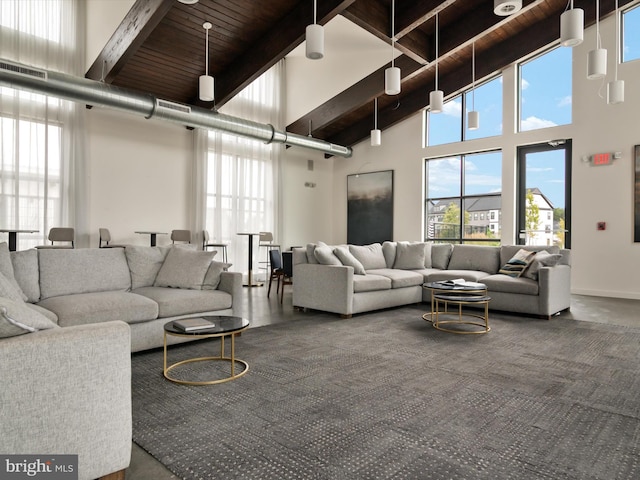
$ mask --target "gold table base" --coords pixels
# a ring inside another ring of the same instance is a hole
[[[433,327],[438,330],[451,333],[460,334],[485,334],[490,331],[488,313],[488,306],[490,298],[486,296],[487,300],[473,300],[469,301],[435,298],[435,310],[430,314],[423,315],[424,320],[426,315],[430,316]],[[462,311],[463,305],[484,305],[484,315]],[[440,320],[440,315],[456,315],[448,310],[448,304],[458,305],[457,319],[450,319]],[[483,330],[465,330],[448,328],[440,325],[470,325],[480,327]],[[471,317],[480,319],[483,322],[465,319]],[[440,313],[440,303],[444,304],[444,311]]]

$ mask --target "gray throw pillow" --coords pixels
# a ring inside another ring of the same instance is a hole
[[[425,262],[425,250],[424,243],[418,243],[398,242],[396,250],[396,256],[393,268],[398,269],[423,269]]]
[[[349,245],[348,247],[350,252],[363,266],[365,270],[382,269],[387,268],[385,258],[381,243],[375,243],[368,245]]]
[[[19,293],[22,300],[26,301],[28,298],[21,289],[15,278],[13,265],[10,253],[7,242],[2,242],[0,245],[0,271]]]
[[[156,278],[171,247],[159,247],[131,246],[129,245],[125,247],[125,253],[131,276],[132,289],[154,285]]]
[[[38,254],[36,249],[30,249],[19,251],[11,252],[11,259],[13,266],[15,279],[22,291],[27,297],[26,301],[33,303],[39,302],[40,296],[39,273],[39,267]]]
[[[317,245],[313,253],[317,262],[323,265],[342,265],[342,262],[336,256],[333,252],[333,247],[332,247],[325,244],[321,245]]]
[[[8,279],[4,274],[0,272],[0,297],[18,302],[24,303],[23,297],[20,291],[16,288],[14,284],[8,280]]]
[[[334,249],[334,254],[339,258],[343,265],[350,266],[354,268],[354,273],[358,275],[366,275],[366,271],[360,261],[355,258],[349,251],[347,248],[342,247],[338,247]]]
[[[305,248],[306,249],[307,263],[312,264],[318,264],[318,260],[316,258],[314,254],[315,249],[317,245],[312,243],[308,243]]]
[[[544,250],[535,254],[532,261],[526,269],[522,275],[523,276],[537,281],[539,269],[543,266],[553,266],[557,264],[563,256],[560,254],[552,254]]]
[[[202,288],[204,290],[215,290],[218,288],[220,281],[221,273],[228,270],[233,264],[219,262],[215,261],[211,261],[203,281]]]
[[[433,244],[431,248],[431,256],[432,268],[441,269],[447,269],[453,248],[453,244]]]
[[[154,282],[154,286],[163,287],[167,287],[202,290],[204,279],[211,262],[214,258],[215,252],[190,250],[181,248],[171,248]]]
[[[424,261],[425,259],[424,266],[426,268],[433,268],[432,265],[432,249],[433,243],[431,242],[425,242],[424,245]]]
[[[28,307],[24,302],[11,300],[7,298],[0,298],[0,338],[6,338],[53,328],[57,327],[54,323],[38,312]]]

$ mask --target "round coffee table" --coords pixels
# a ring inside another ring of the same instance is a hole
[[[248,363],[235,357],[235,336],[248,328],[250,323],[248,319],[234,316],[202,316],[193,318],[202,318],[212,323],[212,327],[194,331],[185,331],[175,327],[173,320],[164,325],[164,340],[163,373],[165,378],[176,383],[191,385],[209,385],[223,383],[240,377],[247,373],[249,369]],[[178,337],[196,338],[200,339],[218,337],[220,338],[220,355],[214,356],[191,358],[168,365],[167,356],[167,335]],[[182,365],[198,362],[208,362],[210,361],[223,361],[230,362],[231,371],[230,376],[219,379],[203,381],[197,381],[180,379],[170,375],[171,371]],[[225,356],[225,340],[226,336],[230,336],[231,348],[230,356]],[[240,372],[236,374],[236,362],[244,367]]]
[[[487,286],[481,283],[472,282],[461,284],[450,284],[441,281],[437,282],[429,282],[423,284],[423,288],[431,291],[431,312],[423,314],[422,318],[427,321],[432,323],[433,318],[436,312],[435,307],[435,295],[443,293],[460,293],[481,295],[486,296],[487,294]]]
[[[439,330],[451,333],[462,334],[484,334],[490,331],[488,315],[488,307],[491,297],[484,295],[473,294],[461,292],[447,292],[434,294],[435,310],[432,320],[433,327]],[[463,306],[483,306],[483,314],[463,312]],[[454,305],[458,307],[457,318],[449,318],[454,314],[448,311],[448,305]],[[472,329],[458,327],[462,325],[472,326]],[[444,312],[439,311],[441,303],[444,307]],[[447,319],[441,319],[440,315],[447,315]],[[448,327],[457,325],[458,328],[450,328]],[[475,327],[482,327],[476,330]]]

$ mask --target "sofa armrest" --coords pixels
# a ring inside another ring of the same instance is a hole
[[[297,307],[310,308],[325,311],[338,313],[344,315],[351,315],[353,311],[353,279],[354,271],[353,267],[315,264],[295,264],[293,272],[293,305]]]
[[[538,272],[539,293],[541,313],[547,315],[551,315],[563,310],[570,308],[571,292],[571,267],[568,265],[557,265],[549,267],[541,267]]]
[[[234,315],[242,316],[242,273],[238,272],[233,272],[223,271],[221,274],[218,290],[231,294],[232,298],[232,307]]]
[[[52,329],[0,340],[0,406],[0,421],[3,433],[0,437],[0,451],[6,454],[78,454],[79,479],[97,478],[127,468],[130,462],[132,437],[130,327],[124,322],[114,321],[102,323]]]

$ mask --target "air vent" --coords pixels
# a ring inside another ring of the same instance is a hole
[[[157,102],[157,107],[159,107],[174,110],[179,111],[183,113],[187,113],[187,114],[191,113],[191,108],[188,106],[167,101],[158,99]]]
[[[46,71],[39,70],[32,68],[25,67],[20,65],[13,64],[5,61],[1,61],[0,64],[0,70],[8,71],[19,74],[27,76],[39,78],[45,80],[47,79],[47,75]]]

